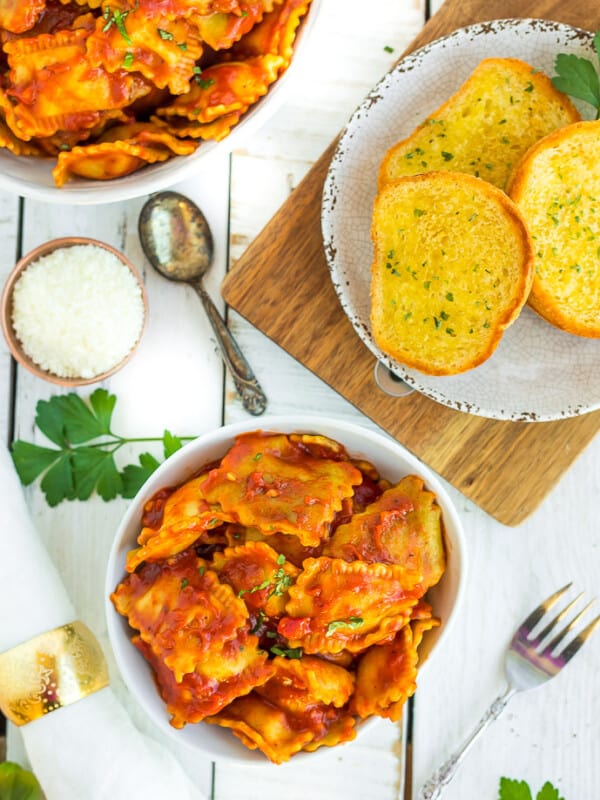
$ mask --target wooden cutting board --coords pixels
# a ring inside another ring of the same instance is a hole
[[[377,388],[373,373],[375,359],[358,338],[342,310],[332,286],[323,251],[320,224],[321,190],[335,146],[333,142],[295,191],[230,271],[222,286],[223,298],[238,312],[306,366],[488,513],[507,525],[517,525],[531,513],[600,428],[600,411],[562,421],[530,423],[488,420],[452,410],[416,393],[403,398],[392,398]],[[485,20],[513,17],[537,17],[555,20],[591,30],[600,29],[600,10],[592,0],[567,3],[562,0],[447,0],[409,48],[409,52],[462,26]],[[283,263],[294,266],[282,275],[279,265]]]

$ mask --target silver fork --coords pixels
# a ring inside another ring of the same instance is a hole
[[[573,632],[594,601],[589,602],[563,629],[556,628],[582,598],[583,592],[551,619],[539,633],[533,633],[550,608],[565,594],[573,584],[569,583],[540,604],[520,625],[513,636],[505,657],[505,672],[508,684],[506,690],[495,699],[472,733],[455,753],[435,771],[431,777],[420,789],[416,800],[436,800],[441,796],[443,789],[452,779],[467,752],[482,732],[502,713],[511,697],[518,692],[533,688],[554,677],[574,656],[600,623],[600,615],[595,618],[557,653],[557,648],[569,633]],[[548,635],[555,633],[554,637],[547,643]]]

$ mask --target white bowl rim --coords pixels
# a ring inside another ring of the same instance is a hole
[[[164,709],[164,724],[160,724],[148,708],[138,684],[121,661],[121,650],[126,645],[131,648],[130,641],[124,639],[122,629],[123,619],[116,611],[110,600],[110,595],[124,574],[124,567],[117,571],[117,559],[123,536],[134,517],[139,516],[141,505],[162,487],[162,475],[177,462],[185,463],[193,452],[206,449],[222,440],[225,449],[228,442],[241,433],[257,430],[292,433],[310,431],[334,438],[346,447],[343,437],[347,434],[362,437],[393,455],[400,454],[414,472],[425,480],[426,487],[434,492],[442,509],[446,532],[451,528],[454,547],[453,558],[458,562],[458,578],[456,594],[447,619],[441,627],[431,655],[419,667],[419,677],[424,672],[452,628],[464,597],[467,575],[466,541],[463,526],[454,504],[437,476],[422,462],[401,444],[381,431],[375,431],[358,423],[315,414],[292,414],[288,415],[269,415],[225,425],[202,434],[186,444],[158,467],[132,500],[117,529],[107,560],[105,587],[105,614],[109,639],[118,669],[127,688],[148,718],[163,731],[175,736],[179,732],[168,723],[168,712]],[[202,752],[212,759],[242,766],[266,766],[270,764],[264,757],[256,758],[257,751],[248,750],[247,757],[219,753],[208,746],[202,746]],[[331,752],[332,748],[322,747],[311,753],[301,752],[294,755],[292,763],[296,763],[305,758],[313,758]],[[357,736],[382,720],[378,717],[371,717],[360,724]],[[199,746],[180,737],[178,743],[198,753]],[[355,448],[347,447],[349,454],[354,455]]]

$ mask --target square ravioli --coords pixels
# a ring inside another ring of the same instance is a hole
[[[360,560],[372,563],[401,564],[422,571],[425,590],[438,582],[445,569],[445,555],[442,532],[441,511],[432,492],[425,490],[423,480],[416,476],[408,475],[395,486],[388,489],[374,502],[369,505],[360,513],[355,513],[349,522],[339,526],[323,550],[323,555],[340,558],[350,561]]]
[[[286,606],[286,616],[279,621],[278,632],[287,639],[292,647],[302,647],[305,653],[338,653],[345,649],[355,654],[374,644],[390,640],[396,631],[403,627],[410,618],[412,609],[423,594],[421,575],[398,565],[372,564],[320,557],[305,560],[303,570],[294,586],[290,588],[290,599]]]
[[[227,548],[221,553],[215,553],[212,566],[219,575],[220,580],[230,585],[238,597],[242,597],[248,608],[254,611],[262,611],[267,617],[278,617],[284,613],[286,603],[289,598],[288,591],[299,574],[298,568],[288,562],[285,557],[264,542],[247,542],[246,544]]]
[[[216,573],[206,568],[206,562],[190,550],[171,558],[162,564],[148,563],[137,572],[126,577],[111,596],[117,611],[128,618],[129,625],[140,632],[141,637],[174,673],[176,681],[180,682],[185,674],[194,672],[198,664],[210,654],[220,654],[225,643],[237,637],[239,629],[247,626],[248,608],[234,593],[230,586],[220,583]]]
[[[161,493],[146,504],[144,519],[148,524],[144,525],[138,537],[140,547],[128,553],[126,567],[127,571],[132,572],[145,561],[154,561],[174,555],[190,547],[203,533],[218,527],[224,522],[233,522],[232,514],[224,514],[219,504],[208,504],[201,489],[207,474],[204,474],[187,482],[165,497]]]
[[[146,659],[153,670],[156,684],[171,716],[170,725],[179,729],[188,724],[196,723],[216,714],[237,698],[246,695],[273,675],[274,670],[265,653],[257,650],[256,639],[243,631],[238,637],[226,643],[218,654],[200,663],[195,671],[184,675],[180,682],[176,681],[174,673],[140,636],[133,637],[133,643]]]
[[[300,442],[293,442],[285,434],[266,434],[256,432],[239,435],[217,469],[212,470],[203,486],[204,495],[209,502],[219,502],[224,512],[235,513],[241,525],[256,527],[266,534],[278,532],[296,535],[304,546],[316,546],[329,535],[330,525],[335,515],[342,507],[343,498],[352,496],[354,486],[362,482],[361,472],[348,461],[314,457],[308,454]]]
[[[260,749],[273,763],[282,763],[301,750],[313,750],[322,745],[331,746],[355,738],[355,720],[345,707],[354,687],[354,677],[343,668],[310,656],[299,660],[276,657],[273,662],[274,675],[252,694],[235,701],[213,718],[205,721],[229,728],[251,749]]]

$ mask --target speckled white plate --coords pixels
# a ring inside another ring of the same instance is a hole
[[[352,117],[342,135],[330,167],[324,189],[322,221],[325,250],[334,286],[344,309],[360,338],[380,361],[411,386],[440,403],[465,412],[497,419],[538,421],[559,419],[585,413],[600,407],[600,340],[583,339],[555,329],[526,307],[506,333],[492,357],[478,368],[457,376],[433,377],[407,368],[385,355],[373,340],[369,317],[370,266],[372,258],[370,228],[379,164],[388,147],[411,133],[417,125],[455,92],[482,59],[490,57],[517,57],[552,76],[556,54],[563,52],[595,59],[591,33],[554,22],[538,20],[500,20],[462,28],[408,56],[374,88]],[[577,104],[583,116],[590,118],[591,106]]]

